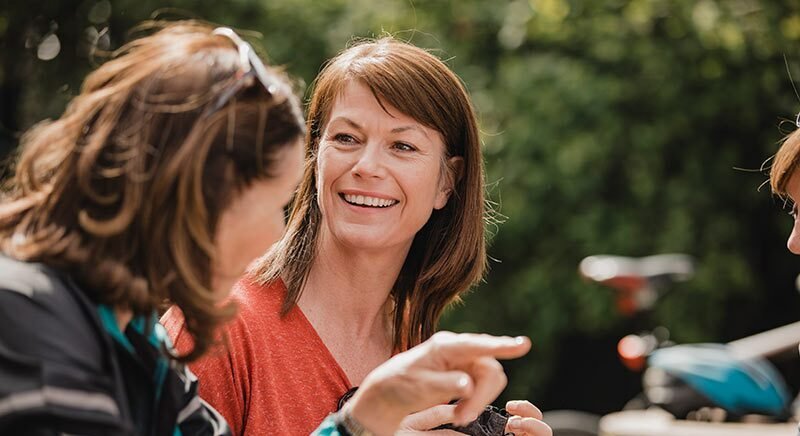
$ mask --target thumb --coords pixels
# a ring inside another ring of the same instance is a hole
[[[429,430],[444,424],[452,423],[455,418],[455,405],[444,404],[446,405],[438,405],[412,414],[406,417],[401,424],[401,428],[412,430]]]

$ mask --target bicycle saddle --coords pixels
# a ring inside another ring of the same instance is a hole
[[[611,255],[595,255],[587,257],[580,262],[579,269],[581,275],[587,279],[623,290],[633,290],[655,280],[667,280],[671,282],[686,281],[694,274],[694,262],[691,256],[684,254],[658,254],[639,258]]]

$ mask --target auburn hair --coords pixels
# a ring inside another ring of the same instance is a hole
[[[251,270],[257,283],[264,284],[281,278],[289,289],[283,306],[284,313],[297,303],[314,258],[321,217],[316,188],[317,153],[320,140],[335,102],[348,83],[358,82],[367,86],[381,105],[388,104],[441,134],[446,147],[446,158],[457,156],[463,158],[463,171],[454,176],[454,189],[445,207],[434,211],[429,220],[417,234],[391,292],[394,304],[393,321],[393,342],[396,349],[403,349],[416,345],[432,335],[444,308],[483,277],[486,266],[484,223],[488,210],[484,195],[484,174],[477,119],[467,91],[458,77],[437,57],[422,49],[389,37],[372,41],[363,41],[345,50],[327,63],[315,81],[307,115],[306,162],[303,178],[293,205],[285,235]],[[455,168],[443,168],[443,174],[454,174]]]
[[[775,194],[782,195],[786,195],[786,188],[792,176],[796,171],[800,162],[800,128],[786,136],[774,158],[770,170],[770,183],[772,190]]]
[[[256,82],[245,87],[220,108],[220,96],[242,79],[243,67],[236,44],[226,36],[214,34],[211,25],[187,21],[146,26],[153,31],[123,47],[84,80],[80,94],[73,99],[60,119],[40,123],[23,135],[12,178],[8,180],[0,208],[0,250],[17,259],[50,265],[69,273],[94,302],[129,309],[138,315],[151,315],[166,302],[177,304],[183,313],[187,330],[194,339],[194,349],[177,359],[191,360],[200,356],[213,342],[215,327],[233,314],[234,306],[220,304],[225,294],[211,290],[211,267],[215,254],[214,238],[219,217],[238,192],[254,181],[274,176],[280,170],[282,151],[301,140],[305,130],[300,104],[283,72],[268,68],[269,79],[281,84],[285,95],[270,93]]]

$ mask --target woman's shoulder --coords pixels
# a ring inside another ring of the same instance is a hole
[[[22,261],[0,254],[0,290],[4,299],[8,301],[16,301],[11,298],[12,294],[20,305],[25,306],[34,302],[47,305],[71,299],[67,290],[66,276],[51,267],[40,263]]]
[[[297,308],[293,306],[287,314],[282,311],[287,292],[284,283],[280,279],[265,283],[260,283],[251,277],[244,277],[234,286],[230,299],[235,303],[237,311],[236,315],[232,321],[226,325],[226,330],[231,331],[236,335],[250,336],[254,335],[263,340],[270,340],[275,336],[287,329],[294,329]]]
[[[281,309],[286,293],[286,287],[280,279],[265,284],[261,284],[251,277],[243,277],[232,288],[228,301],[234,303],[236,307],[236,314],[233,319],[223,325],[219,333],[221,340],[225,334],[237,338],[236,343],[242,342],[246,338],[253,336],[263,338],[270,335],[280,329],[282,321]],[[191,349],[192,340],[185,328],[185,322],[182,312],[178,307],[172,306],[165,312],[160,321],[166,330],[175,348],[181,353]]]
[[[287,294],[287,290],[284,282],[280,279],[273,280],[268,282],[261,282],[256,277],[250,276],[245,276],[238,281],[232,290],[231,298],[238,306],[239,311],[242,316],[256,316],[261,317],[266,316],[279,315]]]
[[[101,347],[99,322],[93,304],[71,279],[67,275],[43,264],[20,261],[4,256],[0,257],[0,343],[12,350],[36,356],[85,360],[96,362]],[[87,356],[88,360],[79,356]]]
[[[20,261],[0,255],[0,380],[14,380],[0,389],[0,399],[6,398],[10,408],[0,408],[0,422],[7,418],[45,415],[53,410],[59,410],[62,416],[74,410],[89,421],[95,418],[108,421],[110,414],[118,418],[119,412],[114,397],[112,380],[108,370],[110,343],[103,335],[95,307],[67,276],[45,265]],[[75,399],[94,397],[92,405],[87,405]],[[22,401],[23,396],[28,399],[39,398],[39,402]],[[59,396],[48,396],[46,392],[57,392]],[[21,400],[17,404],[13,400],[17,394]]]

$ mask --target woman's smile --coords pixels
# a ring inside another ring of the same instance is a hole
[[[389,208],[398,204],[399,200],[376,194],[357,191],[345,191],[338,194],[346,203],[360,208],[383,209]]]

